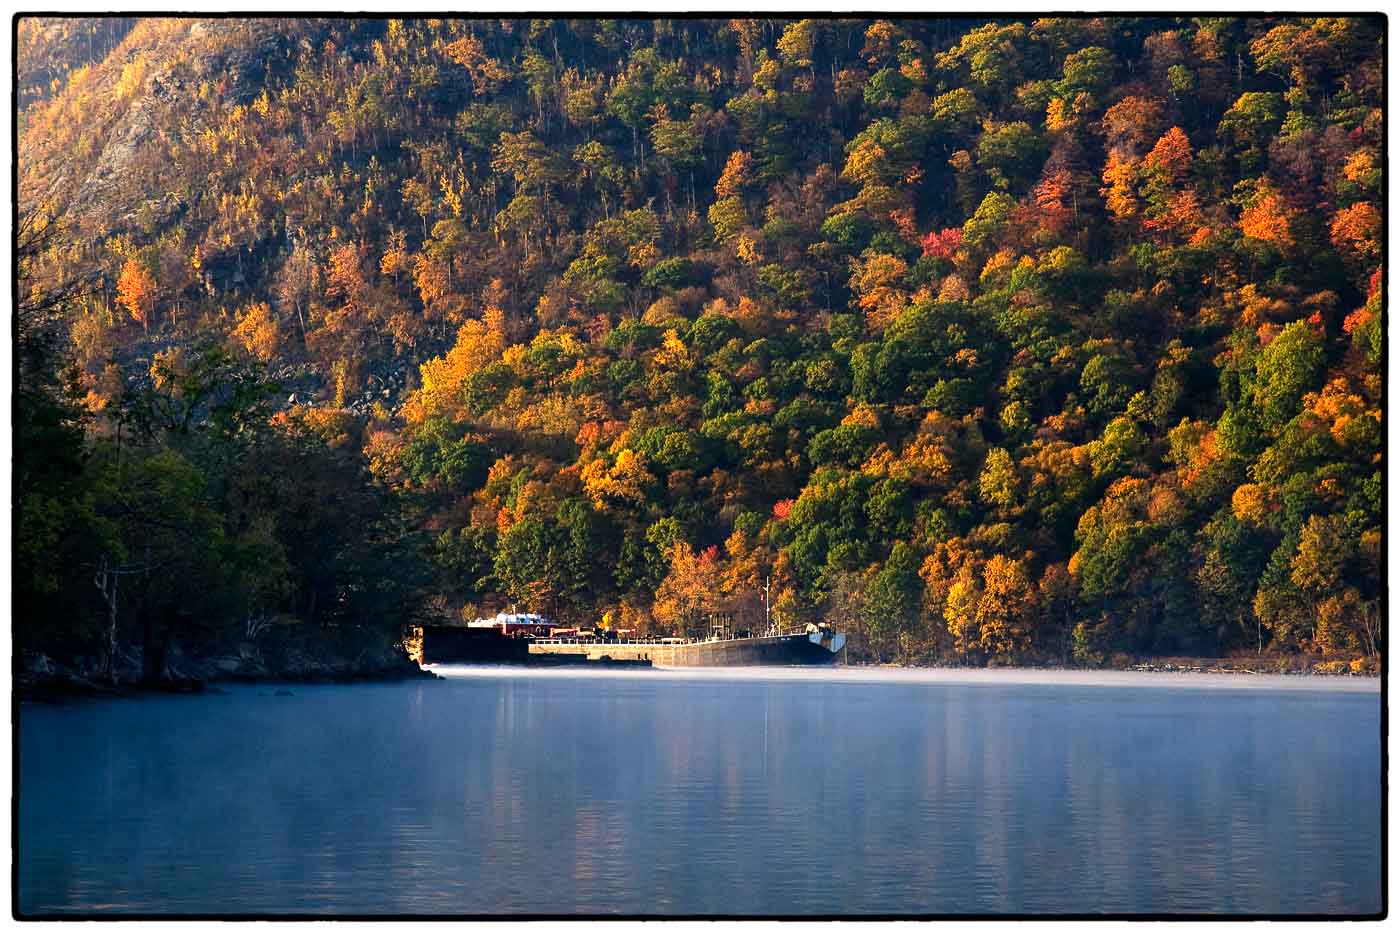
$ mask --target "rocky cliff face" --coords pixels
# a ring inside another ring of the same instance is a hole
[[[293,42],[284,25],[272,20],[161,19],[139,21],[108,53],[97,60],[66,71],[61,89],[49,98],[37,97],[25,111],[20,141],[21,201],[49,201],[62,206],[88,231],[119,234],[136,221],[139,206],[161,193],[148,187],[154,163],[170,159],[172,144],[199,137],[225,110],[250,104],[263,87],[269,70],[287,62]]]
[[[34,105],[51,99],[62,90],[69,76],[77,69],[99,63],[123,40],[138,21],[135,17],[80,18],[22,16],[17,24],[15,48],[18,86],[17,105],[22,112]]]
[[[229,146],[228,135],[260,96],[292,70],[297,57],[316,47],[325,31],[317,20],[132,19],[123,28],[76,25],[74,20],[31,19],[22,29],[21,84],[31,88],[21,112],[18,147],[20,209],[37,209],[61,218],[75,243],[67,258],[98,284],[90,303],[108,328],[123,322],[115,288],[122,263],[134,256],[150,268],[161,288],[162,319],[152,333],[132,328],[111,332],[110,346],[94,351],[105,360],[111,356],[138,381],[155,353],[215,335],[208,326],[195,328],[192,310],[273,292],[272,275],[290,249],[243,215],[230,188],[268,182]],[[287,385],[303,395],[322,390],[326,375],[294,359],[301,374]],[[235,237],[219,236],[214,227],[233,227]],[[193,258],[201,241],[215,245]],[[228,177],[216,182],[210,173],[215,167]]]

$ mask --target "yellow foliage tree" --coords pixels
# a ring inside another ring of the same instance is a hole
[[[256,302],[246,308],[232,334],[236,342],[251,355],[264,362],[270,362],[276,354],[280,341],[280,330],[278,321],[266,302]]]
[[[625,446],[617,453],[615,461],[611,467],[602,459],[592,461],[582,469],[581,478],[585,490],[592,500],[596,509],[603,510],[612,502],[643,504],[646,500],[645,487],[655,479],[646,466],[644,458]]]
[[[976,609],[979,646],[990,655],[1000,656],[1017,655],[1030,647],[1030,621],[1035,602],[1033,591],[1021,562],[998,554],[989,559],[983,569],[983,587]]]
[[[957,572],[945,598],[943,616],[949,632],[954,638],[955,649],[965,655],[980,646],[977,611],[981,596],[975,575],[970,564],[964,564]]]
[[[1261,486],[1256,483],[1244,483],[1231,497],[1231,509],[1238,519],[1253,525],[1262,525],[1267,523],[1270,512],[1273,508],[1267,486]]]
[[[736,254],[741,262],[750,265],[757,263],[761,258],[755,239],[747,234],[741,234],[736,245]]]
[[[703,634],[708,616],[722,609],[723,574],[717,548],[712,547],[696,553],[683,541],[678,541],[670,549],[670,571],[658,589],[652,611],[657,620],[672,631],[695,635]]]
[[[903,286],[903,280],[908,271],[907,263],[897,256],[882,253],[873,255],[866,260],[854,260],[852,264],[852,275],[849,284],[858,296],[858,303],[866,315],[867,325],[872,332],[878,333],[903,310],[908,301],[909,293]]]
[[[480,320],[467,320],[458,331],[456,342],[446,355],[426,362],[420,368],[421,386],[417,394],[418,405],[410,409],[426,417],[436,414],[451,414],[460,410],[462,389],[470,376],[501,357],[506,348],[503,312],[498,308],[490,306]]]
[[[409,263],[403,231],[395,231],[390,235],[388,247],[381,257],[380,268],[381,275],[391,276],[396,283],[401,273],[409,269]]]
[[[873,140],[867,138],[862,140],[850,153],[841,173],[843,178],[862,185],[881,182],[886,171],[886,153],[883,147]]]
[[[678,371],[688,371],[694,364],[687,348],[674,328],[668,328],[664,333],[662,346],[656,350],[652,363],[659,369]]]
[[[1100,193],[1105,197],[1107,208],[1120,220],[1127,220],[1137,215],[1139,207],[1135,187],[1138,166],[1136,162],[1115,150],[1110,152],[1102,177],[1106,187],[1100,189]]]
[[[718,198],[722,199],[739,195],[750,182],[753,160],[750,154],[741,150],[737,150],[731,154],[719,179],[715,186],[715,191]]]
[[[495,92],[503,83],[511,78],[511,72],[503,63],[487,55],[482,41],[474,36],[466,36],[443,47],[444,54],[452,61],[468,70],[472,77],[474,95],[481,96]]]

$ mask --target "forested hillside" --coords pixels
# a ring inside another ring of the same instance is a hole
[[[851,633],[855,658],[1100,663],[1117,655],[1313,652],[1343,659],[1377,655],[1383,634],[1383,18],[1081,18],[1033,20],[24,20],[19,25],[22,280],[16,491],[16,635],[22,648],[110,655],[139,637],[148,666],[172,644],[257,638],[266,627],[391,640],[411,618],[473,616],[514,604],[566,620],[648,630],[701,632],[711,612],[761,623],[765,580],[782,627],[825,619]]]

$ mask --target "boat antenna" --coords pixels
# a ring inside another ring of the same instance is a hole
[[[765,628],[768,633],[772,633],[772,626],[770,612],[770,604],[769,599],[771,580],[771,576],[766,575],[763,591],[764,597],[765,619]]]

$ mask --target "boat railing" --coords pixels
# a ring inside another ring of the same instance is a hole
[[[624,645],[655,646],[700,644],[706,641],[701,639],[689,639],[670,637],[651,637],[620,639],[609,639],[592,637],[557,636],[553,637],[536,637],[531,640],[532,644],[541,645]],[[767,635],[757,633],[723,640],[746,640],[767,637]]]
[[[648,638],[632,639],[610,639],[583,637],[549,637],[532,639],[532,643],[542,645],[546,644],[557,645],[574,644],[591,645],[647,645],[690,644],[692,640],[684,639]]]

